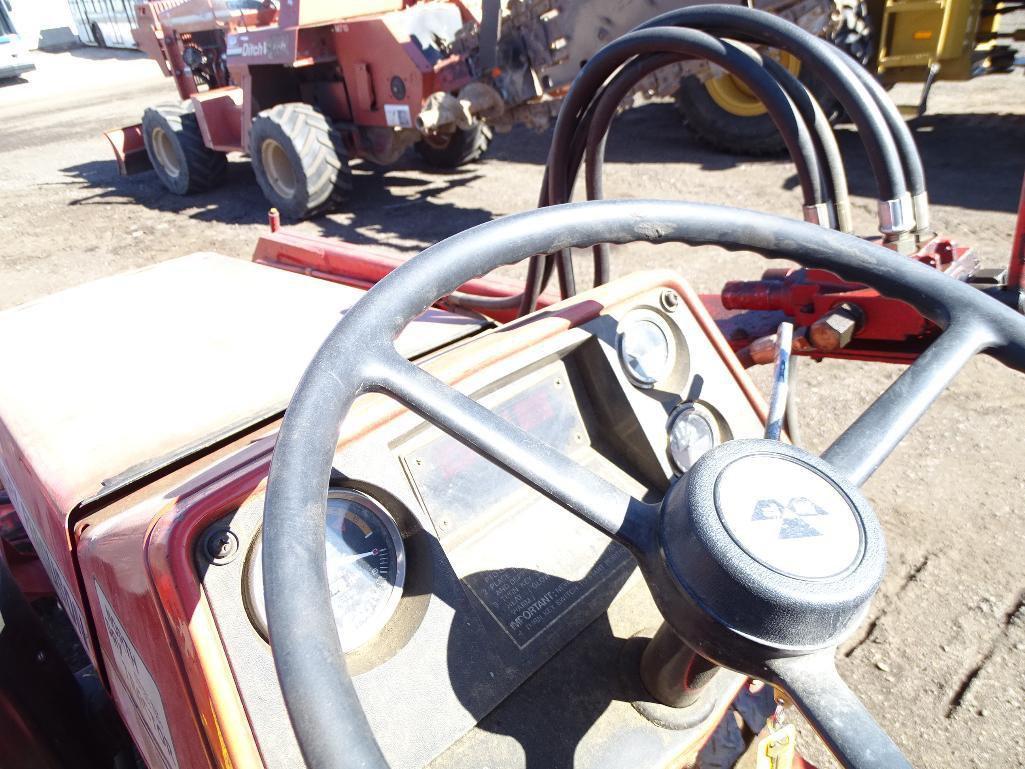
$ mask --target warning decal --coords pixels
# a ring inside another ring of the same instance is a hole
[[[410,109],[408,105],[400,104],[385,104],[384,107],[387,126],[406,128],[412,128],[413,126]]]
[[[163,762],[164,769],[180,769],[175,752],[159,691],[154,680],[98,583],[94,579],[94,585],[113,655],[114,667]]]

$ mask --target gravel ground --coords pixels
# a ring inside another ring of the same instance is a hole
[[[1025,510],[1025,474],[1020,427],[1025,410],[1024,380],[987,358],[975,359],[865,488],[886,527],[890,550],[889,575],[860,633],[844,647],[840,670],[917,766],[1025,767]],[[145,106],[174,100],[173,87],[149,60],[127,53],[81,50],[37,57],[38,71],[0,89],[0,309],[94,278],[204,249],[246,259],[265,224],[266,208],[246,160],[232,161],[228,183],[216,191],[184,199],[165,193],[152,173],[120,179],[101,131],[138,121]],[[937,228],[976,248],[986,265],[997,266],[1007,259],[1025,158],[1025,84],[1020,73],[934,87],[929,115],[914,125],[925,160]],[[477,223],[534,205],[548,137],[516,130],[496,138],[486,162],[452,173],[430,172],[410,153],[387,173],[358,167],[356,193],[347,211],[300,224],[298,230],[409,253]],[[732,204],[794,216],[800,205],[792,165],[780,160],[756,161],[705,151],[683,133],[671,104],[653,104],[625,113],[613,132],[606,183],[608,196],[679,198]],[[820,451],[900,372],[896,366],[827,362],[803,367],[801,395],[807,446]],[[632,247],[615,251],[614,271],[670,266],[680,270],[701,290],[716,290],[725,280],[756,276],[765,265],[755,256],[704,249]],[[860,231],[873,230],[873,183],[855,134],[847,126],[837,131],[847,161]],[[900,86],[892,92],[898,102],[915,103],[918,88]],[[828,766],[811,738],[804,748]]]

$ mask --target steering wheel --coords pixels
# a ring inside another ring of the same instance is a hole
[[[1011,368],[1025,371],[1025,317],[966,284],[867,241],[807,223],[738,209],[681,202],[609,200],[547,207],[485,223],[432,246],[379,282],[340,320],[307,369],[285,415],[272,460],[265,505],[263,566],[271,647],[286,706],[304,758],[311,768],[386,767],[348,675],[331,606],[325,559],[325,516],[327,489],[340,426],[355,398],[367,392],[384,393],[630,549],[664,618],[686,644],[714,662],[776,685],[788,693],[841,763],[855,769],[908,767],[909,763],[835,671],[835,647],[859,625],[884,574],[885,544],[877,518],[858,490],[971,357],[984,350]],[[468,280],[539,253],[635,241],[718,245],[824,269],[909,303],[944,330],[934,343],[819,457],[790,445],[768,440],[734,440],[712,449],[654,505],[639,501],[398,355],[393,341],[410,321]],[[756,520],[763,506],[809,505],[824,536],[793,540],[785,554],[767,545]]]

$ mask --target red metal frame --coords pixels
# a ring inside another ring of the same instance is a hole
[[[369,247],[336,240],[331,240],[278,229],[280,223],[276,212],[271,213],[271,232],[259,238],[252,258],[255,262],[367,290],[410,257],[389,254]],[[460,291],[490,297],[505,297],[519,295],[523,289],[522,283],[495,276],[471,280],[461,287]],[[506,322],[515,318],[518,312],[514,309],[487,310],[487,315],[500,322]],[[538,308],[547,307],[560,300],[557,296],[547,293],[539,299]]]
[[[824,357],[894,363],[909,363],[916,359],[938,334],[939,329],[908,304],[884,296],[862,284],[848,282],[827,271],[814,269],[768,270],[759,281],[728,281],[720,294],[703,296],[706,305],[723,328],[735,351],[742,352],[759,339],[773,333],[782,317],[790,318],[799,328],[807,328],[840,305],[849,305],[860,311],[861,321],[850,344],[839,349],[823,350],[807,346],[794,348],[795,353],[817,358]],[[971,248],[958,245],[948,238],[936,237],[909,257],[942,271],[956,279],[967,280],[980,266]]]
[[[1025,291],[1025,179],[1024,177],[1019,202],[1016,225],[1006,282],[1007,287],[1019,291]]]
[[[774,332],[784,314],[800,326],[809,326],[839,304],[853,304],[861,310],[865,320],[849,346],[831,351],[804,349],[795,351],[808,356],[910,364],[934,339],[939,329],[906,303],[885,297],[863,285],[847,282],[824,270],[770,270],[758,281],[726,283],[721,294],[700,296],[703,308],[714,321],[734,352],[741,351],[758,339]],[[280,230],[280,221],[275,211],[270,212],[271,232],[260,237],[252,258],[256,262],[367,289],[409,258],[396,256],[363,246]],[[937,238],[923,246],[913,257],[954,277],[964,279],[979,266],[971,250],[946,238]],[[515,296],[522,291],[522,283],[493,276],[472,280],[460,288],[463,292],[493,297]],[[497,321],[507,322],[518,316],[515,308],[482,311]],[[560,300],[549,292],[541,297],[537,306],[544,308]]]

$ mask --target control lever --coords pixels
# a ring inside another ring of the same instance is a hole
[[[789,383],[794,325],[789,321],[784,321],[779,325],[776,336],[773,379],[765,432],[765,438],[771,440],[780,440],[788,399]]]

